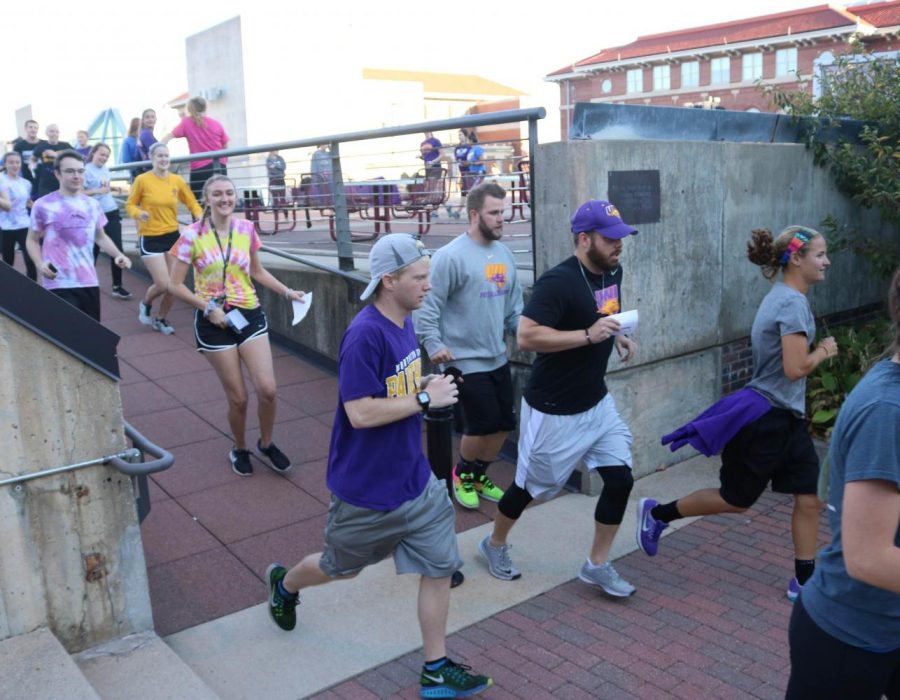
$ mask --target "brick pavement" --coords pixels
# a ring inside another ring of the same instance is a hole
[[[494,677],[494,687],[483,695],[492,698],[550,699],[608,698],[612,700],[675,698],[694,700],[705,697],[756,700],[783,698],[789,672],[787,629],[791,606],[783,594],[793,573],[790,534],[791,498],[768,493],[746,514],[702,518],[663,539],[658,557],[650,558],[638,551],[617,560],[617,569],[639,589],[634,597],[615,601],[576,579],[450,636],[447,643],[450,656]],[[366,700],[378,698],[418,698],[419,650],[371,670],[312,697],[318,700]],[[453,595],[465,595],[464,586]],[[495,585],[516,585],[498,581]]]

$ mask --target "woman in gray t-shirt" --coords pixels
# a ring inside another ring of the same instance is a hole
[[[638,503],[637,539],[641,549],[650,556],[656,555],[660,535],[671,521],[685,517],[726,513],[742,513],[754,504],[771,481],[773,491],[795,495],[792,528],[796,572],[787,589],[787,597],[793,601],[814,570],[817,532],[821,505],[816,495],[819,464],[805,421],[805,379],[824,360],[837,354],[837,344],[831,336],[822,340],[810,351],[815,333],[815,323],[806,295],[811,286],[824,280],[829,263],[825,239],[813,229],[791,225],[774,238],[769,230],[755,229],[748,247],[748,259],[762,268],[763,276],[776,282],[759,307],[751,331],[754,373],[748,389],[761,395],[772,405],[765,414],[742,427],[723,449],[719,488],[703,489],[664,505],[649,497]]]

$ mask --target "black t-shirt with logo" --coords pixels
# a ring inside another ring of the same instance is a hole
[[[21,175],[34,185],[35,179],[33,174],[29,166],[31,156],[34,150],[37,146],[46,142],[40,139],[35,143],[30,143],[25,139],[21,137],[13,143],[13,150],[21,154],[22,164]]]
[[[522,314],[537,324],[564,331],[587,329],[601,317],[621,312],[621,295],[622,267],[596,276],[582,266],[574,255],[541,276],[535,283],[532,295]],[[605,341],[558,352],[538,353],[523,396],[532,408],[547,414],[568,415],[584,412],[599,403],[606,395],[605,375],[615,339],[611,337]]]
[[[59,152],[73,149],[69,143],[62,141],[52,145],[45,141],[43,141],[35,146],[33,154],[38,163],[35,182],[36,192],[33,198],[36,199],[59,189],[59,182],[54,169],[55,159],[49,151]]]

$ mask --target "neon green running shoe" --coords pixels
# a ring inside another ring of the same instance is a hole
[[[504,495],[504,491],[495,485],[486,475],[481,475],[474,483],[476,491],[480,497],[493,502],[499,502]]]
[[[294,630],[296,623],[296,607],[298,603],[298,596],[284,597],[278,590],[278,582],[282,580],[287,572],[286,568],[277,563],[272,563],[266,571],[266,582],[269,596],[268,609],[270,616],[277,626],[286,631]]]
[[[471,667],[447,659],[446,663],[434,671],[430,671],[423,667],[420,678],[421,687],[419,695],[423,698],[462,698],[474,696],[484,691],[492,685],[492,679],[482,675],[474,675],[470,673]]]
[[[453,480],[454,494],[458,503],[465,508],[470,509],[477,509],[479,506],[479,499],[474,478],[474,474],[458,472],[459,464],[453,468]]]

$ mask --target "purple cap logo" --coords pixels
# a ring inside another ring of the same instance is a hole
[[[579,207],[571,219],[571,230],[574,235],[583,232],[596,232],[608,238],[619,239],[639,233],[638,231],[624,222],[619,211],[612,203],[602,200],[590,200]]]

